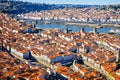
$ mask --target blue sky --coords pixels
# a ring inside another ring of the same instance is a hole
[[[104,5],[108,4],[106,5],[111,4],[120,4],[120,0],[21,0],[24,1],[35,2],[39,3],[43,3],[56,4],[88,4],[93,5],[91,4],[95,5],[94,4],[100,5]]]

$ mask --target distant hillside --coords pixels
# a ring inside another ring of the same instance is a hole
[[[120,5],[110,5],[106,7],[108,8],[106,9],[111,10],[116,10],[120,9]]]
[[[58,5],[52,4],[38,3],[25,2],[19,1],[15,0],[17,1],[11,0],[0,0],[0,11],[4,12],[5,13],[12,14],[16,14],[27,13],[33,11],[33,12],[36,11],[49,10],[56,9],[71,8],[98,8],[99,9],[100,8],[106,10],[107,9],[111,9],[109,10],[113,9],[118,10],[116,9],[120,8],[120,5],[118,6],[119,5],[115,6],[110,6],[112,5],[108,6],[102,5],[103,6],[95,5],[79,5],[65,4],[56,4]]]
[[[103,7],[101,7],[102,10],[106,10],[115,11],[120,10],[120,4],[118,5],[107,5]]]
[[[0,7],[1,5],[0,11],[11,14],[15,14],[26,13],[32,11],[38,11],[45,10],[49,10],[57,8],[55,5],[43,4],[39,4],[27,2],[17,1],[9,1],[5,2],[0,2]]]
[[[18,1],[4,0],[0,0],[0,11],[1,11],[5,13],[12,14],[16,14],[27,13],[32,11],[36,11],[49,10],[56,9],[71,8],[78,8],[93,7],[99,7],[95,5],[94,6],[92,5],[93,6],[89,5],[79,5],[65,4],[59,4],[57,5],[53,4],[49,4],[41,3],[43,4],[39,3],[35,3],[27,2]]]

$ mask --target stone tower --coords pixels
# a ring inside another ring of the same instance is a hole
[[[97,28],[93,28],[93,33],[96,34],[97,32]]]

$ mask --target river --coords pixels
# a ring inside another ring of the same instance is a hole
[[[69,25],[65,25],[62,23],[55,23],[43,24],[39,24],[39,23],[35,25],[37,28],[48,29],[48,28],[55,29],[53,28],[58,28],[62,31],[63,31],[67,28],[70,30],[72,30],[72,32],[76,32],[80,30],[81,28],[85,28],[83,29],[87,32],[91,32],[93,29],[93,27],[85,26],[81,26]],[[97,32],[102,33],[107,33],[112,29],[114,29],[114,27],[110,26],[109,27],[105,27],[99,28],[98,27]]]

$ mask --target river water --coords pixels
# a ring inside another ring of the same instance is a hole
[[[62,31],[63,31],[67,28],[70,30],[72,30],[72,32],[76,32],[80,30],[81,28],[85,28],[83,29],[87,32],[91,32],[93,29],[93,27],[85,26],[81,26],[69,25],[65,25],[62,23],[56,23],[42,24],[38,24],[40,23],[36,24],[36,28],[46,29],[50,28],[53,29],[58,28]],[[114,27],[110,26],[109,27],[105,27],[99,28],[98,27],[97,32],[102,33],[107,33],[112,29],[114,29]]]

